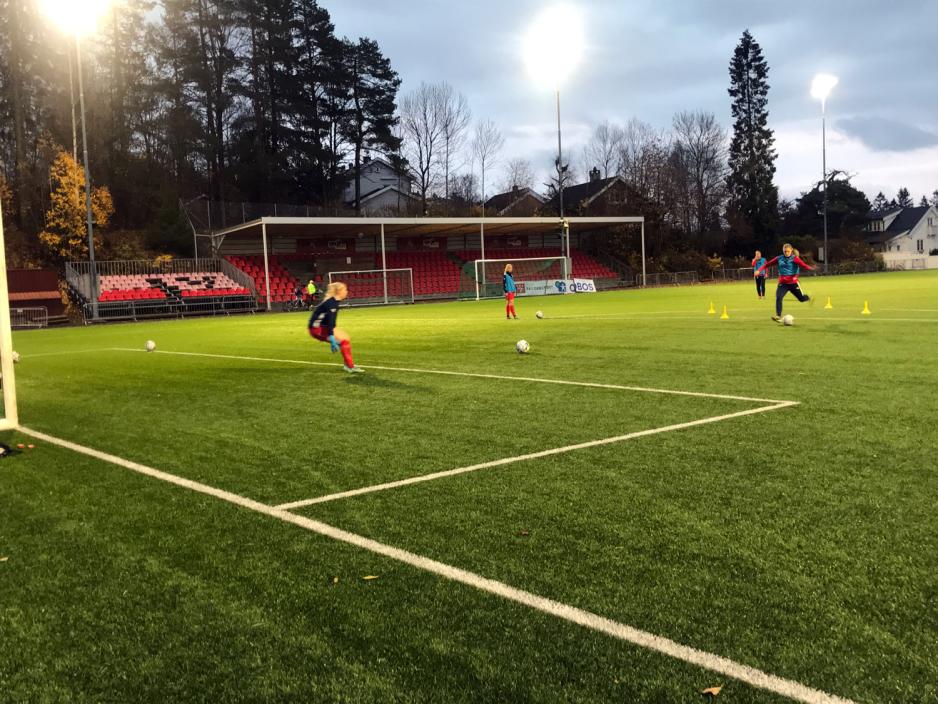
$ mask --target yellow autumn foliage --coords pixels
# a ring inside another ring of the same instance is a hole
[[[40,241],[55,258],[67,261],[84,260],[88,258],[87,226],[84,193],[85,180],[83,170],[67,151],[60,150],[50,167],[50,180],[52,187],[50,195],[50,205],[46,213],[44,230],[38,234]],[[114,210],[111,194],[106,186],[91,189],[91,204],[96,236],[95,241],[96,251],[103,243],[98,235],[99,228],[107,227]]]

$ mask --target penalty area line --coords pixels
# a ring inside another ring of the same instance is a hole
[[[578,450],[612,444],[657,434],[675,431],[798,405],[798,402],[782,402],[777,404],[655,428],[525,454],[404,479],[282,504],[275,507],[284,510],[291,510],[322,503],[384,491],[495,467],[561,454]]]
[[[850,700],[766,672],[709,652],[700,650],[579,608],[525,591],[495,580],[311,519],[229,492],[38,431],[19,426],[18,431],[40,440],[183,488],[188,489],[285,522],[317,534],[411,566],[449,580],[528,607],[557,618],[655,652],[806,704],[856,704]]]
[[[756,403],[794,405],[799,402],[775,399],[771,399],[722,394],[610,384],[530,377],[526,377],[444,370],[368,365],[362,365],[363,369],[408,373],[441,375],[509,381],[518,381],[602,389],[674,395],[703,398],[709,398]],[[185,356],[315,366],[338,367],[337,363],[289,359],[165,350],[155,350],[152,354]],[[148,353],[144,350],[130,348],[111,348],[116,351]]]

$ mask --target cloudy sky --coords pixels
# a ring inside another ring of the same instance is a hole
[[[770,67],[769,118],[777,138],[777,180],[782,196],[794,197],[820,179],[820,106],[809,95],[810,78],[821,70],[841,78],[828,103],[828,167],[855,174],[854,183],[872,197],[881,190],[891,197],[904,185],[916,200],[938,188],[938,0],[584,0],[562,0],[582,13],[587,43],[585,54],[569,81],[561,88],[563,136],[582,172],[582,148],[594,126],[606,119],[623,124],[633,116],[660,128],[668,127],[675,111],[710,110],[727,129],[731,127],[727,65],[742,32],[748,28],[760,44]],[[403,79],[404,93],[423,82],[447,81],[467,97],[475,118],[491,118],[507,138],[502,158],[526,157],[545,174],[553,159],[555,139],[554,95],[531,82],[523,61],[522,38],[533,17],[552,0],[472,0],[406,0],[394,4],[370,0],[320,0],[332,15],[338,35],[375,38]]]

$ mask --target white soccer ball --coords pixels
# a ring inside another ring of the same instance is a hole
[[[147,352],[153,352],[156,348],[156,343],[152,340],[148,340],[145,345],[145,348]]]
[[[20,360],[20,356],[18,352],[14,351],[12,351],[12,353],[11,357],[14,363],[18,363]]]
[[[792,326],[794,323],[794,318],[791,314],[786,314],[782,319],[782,323],[787,326]]]
[[[535,313],[535,317],[539,319],[541,319],[545,316],[544,315],[542,311],[538,311]]]
[[[525,354],[529,352],[530,346],[527,341],[522,339],[516,343],[516,348],[517,352],[521,354]]]

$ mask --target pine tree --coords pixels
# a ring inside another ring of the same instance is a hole
[[[932,193],[932,197],[929,202],[931,206],[938,208],[938,189],[937,189]]]
[[[52,185],[50,204],[45,216],[45,228],[39,235],[39,240],[51,258],[57,261],[79,260],[88,258],[88,250],[84,188],[85,183],[83,170],[68,152],[61,149],[50,167],[49,179]],[[111,196],[107,186],[93,188],[91,195],[92,216],[96,227],[95,245],[97,249],[102,243],[98,235],[99,229],[107,226],[114,211]]]
[[[777,227],[778,192],[774,182],[775,166],[774,133],[768,126],[767,95],[769,87],[767,79],[769,69],[759,45],[747,29],[737,46],[729,68],[731,83],[728,93],[732,97],[733,135],[730,147],[729,162],[730,173],[727,179],[730,198],[728,217],[742,239],[750,239],[765,245],[772,244]]]
[[[918,208],[919,207],[925,207],[927,208],[929,204],[927,198],[923,195],[920,200]]]
[[[901,187],[898,192],[895,200],[898,206],[902,208],[909,208],[913,206],[913,201],[909,192],[905,187]]]
[[[885,196],[881,190],[875,197],[871,208],[875,211],[884,211],[888,206],[888,202]]]

